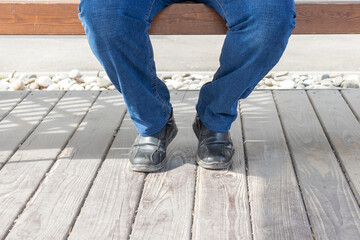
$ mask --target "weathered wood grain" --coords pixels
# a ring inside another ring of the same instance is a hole
[[[245,138],[244,142],[248,165],[248,179],[252,226],[253,234],[254,239],[312,239],[311,231],[297,182],[292,163],[283,133],[275,105],[270,91],[254,91],[248,98],[240,100],[240,106],[243,122],[243,133]]]
[[[274,94],[290,149],[292,154],[304,200],[313,231],[316,239],[353,239],[360,235],[360,210],[336,158],[324,133],[317,117],[305,91],[274,91]],[[332,113],[336,112],[335,107],[330,104],[325,106],[322,104],[316,107],[322,112],[329,110],[320,110],[320,108],[332,108]],[[331,94],[331,91],[326,91],[327,94]],[[338,121],[335,119],[330,119],[330,121]],[[313,94],[317,94],[316,90]],[[330,97],[334,97],[333,93]]]
[[[164,239],[189,239],[191,232],[193,202],[195,187],[195,177],[196,173],[195,156],[195,150],[197,142],[191,126],[193,120],[195,116],[195,102],[198,96],[186,96],[184,91],[171,91],[171,99],[174,109],[174,118],[179,130],[177,136],[168,147],[167,152],[167,164],[165,168],[155,173],[151,173],[147,175],[142,196],[131,234],[130,239],[155,239],[159,240]]]
[[[67,235],[79,211],[89,189],[100,164],[106,153],[113,139],[113,135],[118,127],[125,113],[125,104],[119,92],[111,91],[102,91],[92,107],[67,145],[58,158],[16,222],[6,239],[32,239],[36,238],[47,239],[64,239]]]
[[[359,204],[360,206],[360,125],[350,109],[341,95],[338,90],[321,91],[310,90],[308,94],[327,135],[333,146],[340,160],[344,170]],[[359,95],[360,91],[358,91]]]
[[[0,121],[25,97],[31,92],[28,91],[4,91],[0,93]]]
[[[202,239],[206,240],[211,239],[252,239],[249,208],[249,204],[247,190],[247,183],[243,147],[241,123],[239,114],[237,119],[232,125],[230,132],[235,148],[235,152],[232,165],[228,170],[215,171],[209,170],[199,167],[198,171],[194,219],[192,235],[194,239]]]
[[[360,89],[342,89],[341,92],[352,110],[359,121],[360,121]]]
[[[0,34],[85,34],[84,29],[78,17],[78,10],[79,0],[56,0],[46,1],[32,0],[34,1],[25,0],[23,1],[0,1]],[[356,0],[328,1],[308,1],[300,0],[296,2],[295,11],[297,12],[296,27],[293,31],[293,34],[325,34],[360,33],[360,1]],[[154,17],[149,30],[149,34],[160,35],[178,34],[185,35],[199,35],[226,34],[227,28],[224,19],[212,8],[201,3],[195,3],[183,2],[172,4],[167,7]]]
[[[119,131],[112,145],[106,158],[99,171],[83,207],[78,217],[69,237],[70,240],[109,239],[128,239],[138,203],[139,202],[144,181],[145,174],[140,172],[134,172],[128,167],[129,159],[129,152],[134,141],[137,135],[137,131],[128,114],[127,114],[122,123]]]
[[[12,224],[15,219],[24,207],[26,203],[36,189],[40,182],[51,165],[55,161],[56,157],[65,146],[68,140],[72,134],[99,92],[91,91],[69,91],[63,97],[29,137],[26,140],[10,159],[0,172],[0,238],[2,239]]]
[[[0,123],[0,168],[1,168],[18,147],[22,143],[54,106],[65,93],[62,91],[53,91],[49,92],[43,91],[36,91],[31,93],[6,116]]]

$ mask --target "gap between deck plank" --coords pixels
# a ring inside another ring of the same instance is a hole
[[[341,92],[344,98],[353,112],[359,122],[360,122],[360,89],[342,89]]]
[[[326,91],[327,92],[312,90],[307,92],[325,132],[342,168],[346,178],[348,179],[354,195],[357,200],[358,204],[360,204],[360,125],[356,118],[341,95],[338,90]]]
[[[0,121],[8,115],[14,107],[15,108],[29,93],[30,95],[30,91],[2,91],[0,94]]]
[[[199,167],[197,171],[197,181],[196,198],[193,229],[193,239],[202,239],[206,240],[211,239],[252,239],[249,209],[249,201],[247,191],[247,183],[245,169],[241,123],[240,114],[232,125],[230,132],[235,149],[232,166],[227,170],[214,171]]]
[[[174,118],[179,130],[177,136],[168,147],[167,152],[167,157],[168,161],[165,168],[155,173],[149,173],[146,179],[144,189],[130,238],[131,239],[155,239],[159,240],[164,239],[189,239],[191,234],[191,230],[193,202],[195,187],[195,177],[196,171],[195,156],[196,138],[192,130],[191,124],[195,116],[195,103],[198,96],[186,97],[184,91],[171,91],[171,99],[174,109]]]
[[[292,164],[272,95],[270,91],[255,91],[245,99],[240,99],[240,107],[242,115],[246,150],[248,162],[248,175],[249,193],[253,232],[254,239],[312,239],[311,231]]]
[[[23,143],[32,131],[40,124],[43,119],[51,110],[66,92],[60,91],[33,91],[7,115],[0,123],[0,169],[19,147],[19,145]]]
[[[353,239],[354,236],[360,236],[360,211],[356,201],[334,155],[308,97],[305,91],[284,91],[274,91],[274,96],[278,106],[280,116],[282,120],[285,134],[288,140],[288,145],[293,157],[297,174],[308,214],[316,239]]]
[[[45,174],[54,162],[61,151],[73,133],[85,114],[99,92],[93,92],[77,91],[75,92],[67,92],[35,130],[26,140],[10,159],[0,172],[0,240],[4,237],[15,219],[21,212],[24,208],[26,203],[34,192],[38,187]]]
[[[137,131],[128,114],[126,114],[119,131],[111,147],[107,156],[102,165],[80,213],[70,234],[68,239],[72,240],[105,239],[127,239],[130,233],[131,225],[140,199],[141,193],[143,187],[145,174],[140,172],[134,172],[129,167],[129,151],[137,135]]]
[[[67,237],[69,229],[78,213],[85,196],[89,189],[97,170],[113,139],[113,135],[118,127],[125,113],[125,105],[121,96],[118,92],[110,91],[102,91],[96,101],[70,141],[48,173],[37,192],[34,195],[8,235],[6,239],[30,239],[34,238],[55,239],[61,239]]]

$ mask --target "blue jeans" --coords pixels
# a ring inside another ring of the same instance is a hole
[[[117,90],[122,93],[130,116],[139,134],[143,136],[150,136],[161,130],[168,120],[172,109],[169,92],[165,84],[157,77],[151,41],[147,32],[155,15],[167,6],[183,0],[81,0],[78,7],[80,19],[84,28],[90,48],[104,69]],[[211,7],[224,19],[228,28],[220,57],[220,65],[215,73],[212,81],[203,85],[200,91],[196,109],[200,119],[207,129],[217,132],[227,132],[237,117],[237,108],[238,100],[245,98],[250,94],[261,79],[277,64],[285,49],[296,22],[296,16],[294,0],[195,0]]]

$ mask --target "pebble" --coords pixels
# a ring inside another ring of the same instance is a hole
[[[177,79],[182,77],[182,76],[178,74],[173,74],[175,75],[172,75],[171,79],[173,80],[177,80]]]
[[[289,88],[291,89],[295,87],[295,82],[291,80],[285,80],[280,82],[280,87],[283,88],[289,89]]]
[[[105,78],[97,78],[97,86],[100,88],[105,87],[105,88],[111,85],[112,84],[111,81]]]
[[[81,75],[80,71],[78,69],[74,69],[69,72],[69,77],[73,79],[75,78],[79,78]]]
[[[282,71],[275,73],[275,76],[278,77],[284,76],[289,74],[289,72],[285,71]]]
[[[90,85],[86,85],[85,88],[85,90],[92,90],[90,89],[94,86]]]
[[[17,79],[11,83],[11,88],[14,90],[23,90],[25,86],[24,82],[22,81],[24,80],[18,79]]]
[[[212,81],[213,80],[209,77],[211,76],[206,75],[205,76],[201,78],[201,81],[205,83]]]
[[[65,78],[62,76],[57,75],[53,77],[52,80],[53,83],[57,83],[61,80]]]
[[[98,78],[98,77],[93,76],[90,76],[86,77],[83,79],[85,84],[86,83],[89,84],[87,83],[97,82]]]
[[[309,76],[303,75],[301,77],[300,75],[300,80],[303,81],[309,78],[307,77]]]
[[[297,89],[305,89],[305,85],[304,85],[301,83],[297,85],[296,88]]]
[[[73,83],[73,80],[72,80],[68,78],[64,79],[58,82],[59,86],[60,86],[60,90],[69,90],[69,89]]]
[[[28,85],[34,82],[35,82],[36,78],[27,78],[29,79],[25,79],[24,82],[25,85]]]
[[[304,80],[303,83],[305,86],[308,86],[314,83],[315,82],[311,79],[306,79],[308,80]]]
[[[190,80],[194,81],[195,79],[195,77],[191,76],[186,76],[188,77],[184,77],[185,82],[186,80]]]
[[[84,87],[78,84],[74,84],[68,89],[71,90],[84,90]]]
[[[34,90],[39,89],[40,86],[39,85],[37,82],[34,82],[30,84],[29,87],[30,90]]]
[[[46,76],[41,76],[37,78],[36,81],[40,87],[46,88],[47,87],[51,85],[52,81],[52,79],[50,77]]]
[[[331,79],[329,78],[325,78],[327,79],[323,79],[321,82],[321,85],[326,86],[333,86],[333,83]]]
[[[330,78],[330,75],[328,74],[324,74],[321,76],[321,80],[328,79]]]
[[[60,90],[60,88],[59,84],[55,83],[51,84],[47,89],[48,90]]]
[[[273,86],[271,79],[267,78],[265,78],[265,82],[264,80],[265,85],[269,86]]]
[[[185,85],[183,84],[185,83],[176,81],[172,83],[173,88],[175,89],[179,89]]]
[[[355,82],[351,80],[346,80],[342,82],[341,85],[342,88],[359,88],[359,83]]]
[[[339,87],[343,81],[343,78],[340,76],[335,77],[332,81],[333,81],[333,85],[337,87]]]
[[[31,73],[20,73],[15,71],[6,75],[0,76],[0,90],[4,91],[25,90],[117,90],[104,71],[99,71],[93,75],[83,76],[78,69],[74,69],[67,73],[60,73],[44,75],[39,75]],[[255,88],[256,89],[322,89],[359,88],[360,80],[360,74],[327,73],[317,74],[299,73],[293,74],[286,71],[279,72],[270,72],[259,81]],[[214,79],[212,74],[202,74],[196,73],[192,74],[187,72],[183,73],[167,73],[157,76],[165,83],[169,90],[177,89],[178,90],[199,90],[205,84],[210,82]]]

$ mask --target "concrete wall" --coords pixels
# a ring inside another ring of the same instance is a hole
[[[68,71],[74,68],[84,71],[102,70],[103,69],[91,51],[85,35],[62,36],[42,35],[35,36],[11,35],[1,35],[0,40],[0,72],[23,71]],[[272,70],[279,71],[360,71],[360,34],[344,34],[340,35],[291,35],[288,45],[280,61]],[[157,71],[216,71],[219,65],[219,58],[225,35],[199,36],[185,36],[151,35]]]

